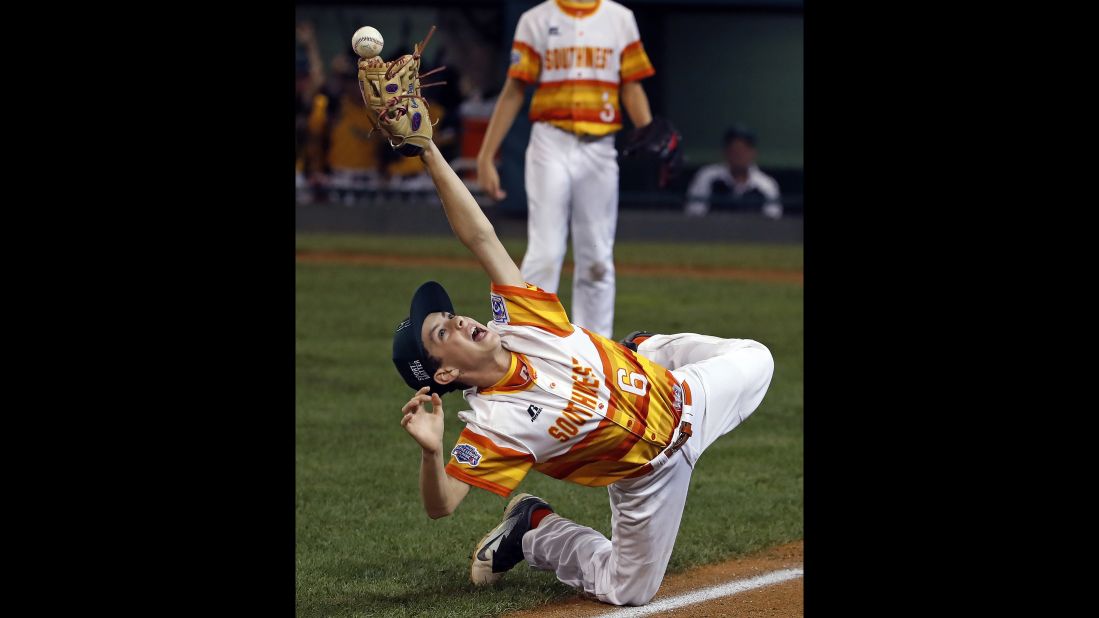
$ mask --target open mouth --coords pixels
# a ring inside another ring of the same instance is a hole
[[[476,326],[474,326],[472,332],[472,339],[476,342],[482,341],[487,334],[487,330]]]

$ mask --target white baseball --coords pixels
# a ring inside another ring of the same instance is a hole
[[[381,51],[384,45],[384,40],[381,34],[376,28],[369,26],[364,26],[356,31],[352,38],[352,47],[356,54],[363,58],[371,58],[377,56]]]

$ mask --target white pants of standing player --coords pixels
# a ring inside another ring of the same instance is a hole
[[[521,267],[522,276],[528,282],[553,293],[557,292],[569,232],[571,227],[574,261],[572,305],[569,314],[572,322],[606,337],[612,337],[615,293],[615,277],[613,251],[618,205],[619,172],[613,134],[596,139],[582,138],[543,122],[533,124],[525,160],[525,186],[528,199],[528,245]]]
[[[718,438],[734,429],[758,407],[771,381],[774,365],[769,349],[757,342],[744,339],[725,339],[689,333],[651,337],[639,346],[639,353],[672,370],[676,377],[690,384],[695,418],[692,436],[681,451],[668,459],[657,457],[662,465],[646,476],[619,481],[609,486],[613,541],[594,530],[554,514],[545,517],[537,528],[523,536],[524,557],[533,568],[555,571],[559,580],[615,605],[641,605],[651,600],[658,590],[670,558],[684,509],[692,468],[704,450]]]

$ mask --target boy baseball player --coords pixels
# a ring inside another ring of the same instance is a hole
[[[505,508],[503,521],[475,546],[470,576],[475,584],[493,583],[524,558],[534,568],[554,571],[559,580],[613,605],[647,604],[659,588],[674,545],[693,468],[707,446],[742,423],[761,404],[775,368],[769,350],[757,341],[690,334],[661,335],[637,331],[619,344],[571,323],[556,295],[526,283],[475,200],[429,140],[420,155],[434,183],[454,233],[476,257],[490,279],[491,320],[486,324],[456,313],[446,292],[435,281],[422,284],[413,296],[409,317],[396,328],[392,357],[400,375],[417,393],[403,406],[401,424],[422,449],[420,484],[423,505],[431,518],[446,517],[458,507],[472,485],[507,498],[530,470],[583,485],[609,487],[613,540],[558,513],[544,500],[527,494],[516,495]],[[466,427],[444,463],[442,394],[461,388],[471,410],[458,413]]]

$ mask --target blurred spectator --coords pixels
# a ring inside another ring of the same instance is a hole
[[[298,22],[296,30],[297,47],[296,52],[295,109],[295,184],[298,191],[298,198],[303,201],[310,201],[312,197],[311,187],[315,187],[323,183],[323,144],[317,143],[317,138],[323,135],[323,131],[313,130],[318,121],[314,113],[318,105],[318,97],[324,81],[324,76],[313,25],[309,22]]]
[[[329,170],[329,188],[336,193],[335,198],[347,204],[353,203],[360,192],[380,189],[382,179],[379,169],[380,158],[379,148],[385,143],[380,134],[371,135],[373,126],[362,98],[358,83],[356,58],[348,53],[342,53],[333,58],[331,78],[325,88],[328,143],[327,154],[327,163]]]
[[[736,125],[725,132],[723,143],[723,151],[725,162],[708,165],[700,168],[691,181],[688,190],[688,199],[685,209],[687,216],[704,216],[712,209],[742,210],[760,208],[765,216],[775,219],[782,217],[783,209],[778,185],[772,177],[762,172],[755,163],[757,152],[756,148],[757,140],[755,133],[741,125]]]
[[[320,59],[313,27],[309,22],[299,22],[297,30],[298,47],[296,61],[297,74],[295,103],[296,185],[298,202],[333,201],[350,205],[368,192],[390,190],[403,192],[434,191],[434,187],[419,157],[404,157],[392,150],[380,132],[372,132],[373,125],[362,100],[357,77],[357,57],[349,50],[333,56],[326,79]],[[444,77],[446,84],[422,92],[430,106],[436,144],[445,155],[452,158],[459,156],[460,105],[462,101],[459,73],[448,66]],[[425,63],[425,69],[444,65],[446,51],[441,47],[433,63]],[[393,60],[412,51],[409,45],[402,45],[386,56]]]

